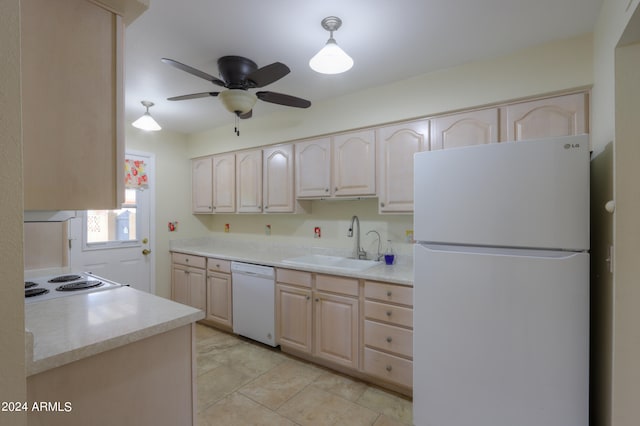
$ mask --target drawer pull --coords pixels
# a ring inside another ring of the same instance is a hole
[[[390,336],[389,335],[386,339],[387,342],[390,343],[392,342],[392,337]]]
[[[306,300],[310,300],[310,296],[307,295],[306,298]]]
[[[188,263],[189,261],[188,257],[187,259],[186,257],[185,262]]]
[[[391,291],[387,291],[387,296],[390,297],[392,296],[392,292]]]
[[[392,314],[392,311],[386,311],[386,314],[389,318]]]
[[[220,264],[216,264],[216,268],[220,268]]]
[[[391,365],[387,365],[386,367],[386,371],[390,372],[392,371],[392,367]]]

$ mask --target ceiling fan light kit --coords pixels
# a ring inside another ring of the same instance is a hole
[[[330,37],[323,48],[309,60],[309,65],[315,72],[326,74],[337,74],[345,72],[352,68],[354,62],[352,58],[338,46],[333,36],[333,32],[338,30],[342,23],[340,18],[334,16],[330,16],[322,19],[321,24],[324,29],[330,32]]]
[[[157,131],[161,130],[161,126],[153,119],[149,112],[149,108],[155,104],[149,101],[141,101],[141,104],[146,108],[146,112],[142,116],[132,123],[132,127],[133,126],[142,130],[149,131]]]
[[[220,79],[194,68],[171,59],[162,58],[162,62],[195,76],[206,80],[225,89],[218,92],[204,92],[178,96],[167,98],[171,101],[178,101],[209,97],[218,97],[227,110],[235,114],[236,124],[235,132],[239,137],[239,126],[238,119],[247,119],[252,117],[252,109],[258,99],[270,103],[299,108],[307,108],[312,104],[308,100],[280,93],[268,91],[259,91],[254,94],[247,89],[261,88],[282,78],[291,71],[285,64],[278,62],[259,68],[254,61],[240,56],[225,56],[218,59],[218,67]]]
[[[257,100],[257,96],[254,94],[244,90],[238,89],[231,89],[220,92],[218,96],[227,110],[239,116],[247,113],[251,111]]]

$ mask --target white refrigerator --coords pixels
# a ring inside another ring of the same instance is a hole
[[[419,153],[414,157],[414,236],[414,316],[413,413],[415,426],[583,426],[588,425],[589,385],[589,143],[587,135],[519,142],[510,142]]]

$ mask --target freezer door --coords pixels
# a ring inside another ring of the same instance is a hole
[[[417,241],[486,246],[584,250],[589,249],[589,147],[587,135],[520,142],[509,142],[419,153],[414,156],[414,204],[414,234]]]
[[[414,347],[413,392],[414,424],[426,426],[457,425],[492,426],[583,426],[588,424],[589,352],[589,255],[585,253],[541,253],[540,257],[523,255],[515,251],[499,253],[495,250],[475,251],[452,247],[434,248],[416,245],[414,267]]]

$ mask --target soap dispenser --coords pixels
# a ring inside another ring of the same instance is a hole
[[[395,262],[395,253],[392,246],[391,241],[392,240],[387,240],[387,243],[384,254],[385,264],[388,265],[393,265]]]

